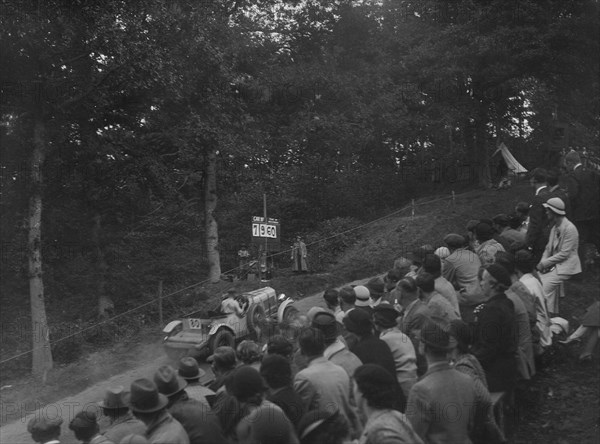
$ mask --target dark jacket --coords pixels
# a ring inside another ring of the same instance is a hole
[[[222,431],[221,426],[217,417],[208,406],[199,401],[188,398],[186,394],[182,398],[175,402],[168,410],[174,418],[179,421],[188,435],[191,444],[208,444],[218,442],[225,442],[225,438]]]
[[[361,361],[364,364],[376,364],[384,368],[393,376],[396,386],[394,389],[398,395],[397,403],[394,407],[403,412],[406,406],[406,399],[396,380],[396,368],[393,355],[388,345],[381,339],[373,335],[362,337],[360,340],[351,350]]]
[[[518,336],[516,331],[516,317],[513,303],[503,292],[494,296],[476,308],[475,313],[475,341],[472,351],[481,364],[485,372],[490,392],[505,391],[514,388],[517,376],[517,368],[516,357]]]
[[[274,390],[266,396],[267,400],[268,400],[280,407],[291,422],[296,427],[304,413],[303,403],[301,398],[295,391],[292,386],[287,386]]]
[[[528,230],[526,236],[526,243],[528,247],[532,248],[532,254],[538,261],[542,255],[548,240],[549,230],[547,217],[543,205],[549,198],[548,188],[543,188],[537,196],[534,197],[529,211],[529,221]]]
[[[593,172],[585,169],[581,166],[579,166],[569,173],[567,180],[568,193],[570,201],[572,216],[568,218],[575,222],[597,219],[599,216],[598,191],[598,176]]]

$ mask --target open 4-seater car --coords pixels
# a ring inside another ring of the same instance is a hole
[[[278,298],[275,291],[272,287],[264,287],[259,289],[244,293],[240,297],[244,302],[244,311],[239,315],[235,313],[226,314],[221,311],[221,300],[215,310],[198,311],[183,319],[173,321],[166,325],[163,331],[166,335],[163,341],[166,352],[173,359],[177,360],[185,356],[192,356],[198,358],[211,354],[216,347],[223,346],[235,347],[236,342],[249,338],[258,339],[266,328],[274,324],[289,325],[298,314],[298,310],[292,305],[294,301],[282,294]]]

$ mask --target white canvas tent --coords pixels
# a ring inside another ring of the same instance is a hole
[[[510,152],[505,144],[502,142],[492,156],[493,157],[499,152],[500,152],[509,169],[510,173],[515,174],[527,173],[529,171],[520,164]]]

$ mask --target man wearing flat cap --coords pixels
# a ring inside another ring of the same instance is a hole
[[[505,292],[512,284],[510,274],[502,265],[493,264],[481,271],[481,286],[485,302],[477,306],[474,311],[475,318],[474,322],[475,338],[472,350],[473,355],[479,360],[485,372],[490,392],[510,391],[515,387],[517,376],[517,364],[516,360],[517,348],[517,340],[515,311],[513,302],[506,296]]]
[[[481,266],[481,262],[478,255],[466,248],[466,241],[464,237],[458,234],[452,233],[445,236],[444,240],[451,254],[442,261],[442,276],[451,283],[452,283],[457,290],[458,301],[460,305],[475,305],[481,302],[482,298],[477,276],[478,271]]]
[[[104,399],[98,404],[102,409],[103,415],[109,419],[110,425],[103,434],[109,440],[116,444],[121,442],[124,437],[131,434],[143,435],[147,429],[144,423],[134,417],[124,400],[124,396],[125,392],[123,386],[107,388]]]
[[[37,417],[37,416],[30,420],[27,426],[27,429],[34,441],[41,444],[59,444],[59,438],[61,430],[61,426],[63,422],[62,418],[55,418],[51,419],[44,416]]]
[[[168,401],[167,408],[169,412],[183,427],[189,438],[191,444],[205,444],[225,441],[218,418],[212,411],[210,407],[197,400],[190,399],[185,390],[187,383],[184,379],[177,375],[175,369],[170,366],[166,365],[160,367],[156,372],[154,376],[154,380],[159,392],[167,397]]]
[[[132,381],[130,391],[125,395],[124,399],[135,416],[143,422],[147,428],[145,436],[148,440],[150,444],[190,444],[189,438],[183,426],[167,411],[168,399],[165,395],[159,393],[157,386],[153,381],[145,378]]]
[[[419,343],[420,352],[425,355],[428,363],[428,369],[424,376],[413,386],[407,404],[406,415],[416,433],[427,443],[469,443],[475,425],[484,422],[491,403],[488,398],[487,405],[476,390],[474,379],[450,366],[448,356],[452,346],[448,332],[435,322],[428,320],[422,328]],[[448,406],[456,406],[457,410],[453,409],[451,414]]]
[[[376,329],[379,333],[379,338],[387,344],[391,351],[394,359],[396,372],[395,376],[406,398],[408,398],[409,393],[417,378],[416,353],[412,342],[409,337],[400,330],[397,325],[397,319],[401,314],[389,304],[379,306],[374,308],[373,317],[374,324]]]
[[[95,412],[86,410],[78,412],[68,426],[73,431],[76,438],[78,440],[83,444],[114,444],[112,441],[108,440],[105,436],[100,434],[97,419]]]
[[[543,204],[548,219],[552,226],[547,244],[537,268],[541,273],[541,279],[546,299],[548,312],[552,315],[557,315],[559,312],[557,295],[561,284],[572,276],[582,272],[580,259],[578,255],[579,235],[578,231],[574,224],[565,217],[565,203],[559,198],[551,198]]]

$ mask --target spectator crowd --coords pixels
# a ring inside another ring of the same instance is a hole
[[[110,386],[99,406],[101,415],[88,411],[77,413],[68,426],[81,443],[99,444],[302,443],[328,444],[447,443],[507,443],[505,417],[541,366],[545,365],[544,354],[561,328],[560,301],[565,296],[564,281],[582,272],[588,243],[598,245],[598,177],[584,170],[576,152],[570,152],[564,160],[569,174],[561,178],[559,172],[536,169],[531,174],[532,198],[503,214],[467,221],[464,233],[448,233],[440,246],[424,245],[397,259],[385,275],[372,278],[366,284],[325,290],[323,297],[325,308],[312,307],[292,334],[271,336],[263,347],[251,340],[242,341],[237,348],[217,347],[209,358],[214,378],[207,384],[199,383],[207,377],[194,358],[187,357],[172,365],[160,366],[151,377],[134,380],[128,388]],[[597,302],[589,308],[583,325],[563,343],[587,339],[579,360],[589,362],[598,338],[599,311]],[[59,443],[61,419],[33,418],[28,427],[34,441],[44,444]],[[100,415],[108,423],[100,427]]]

